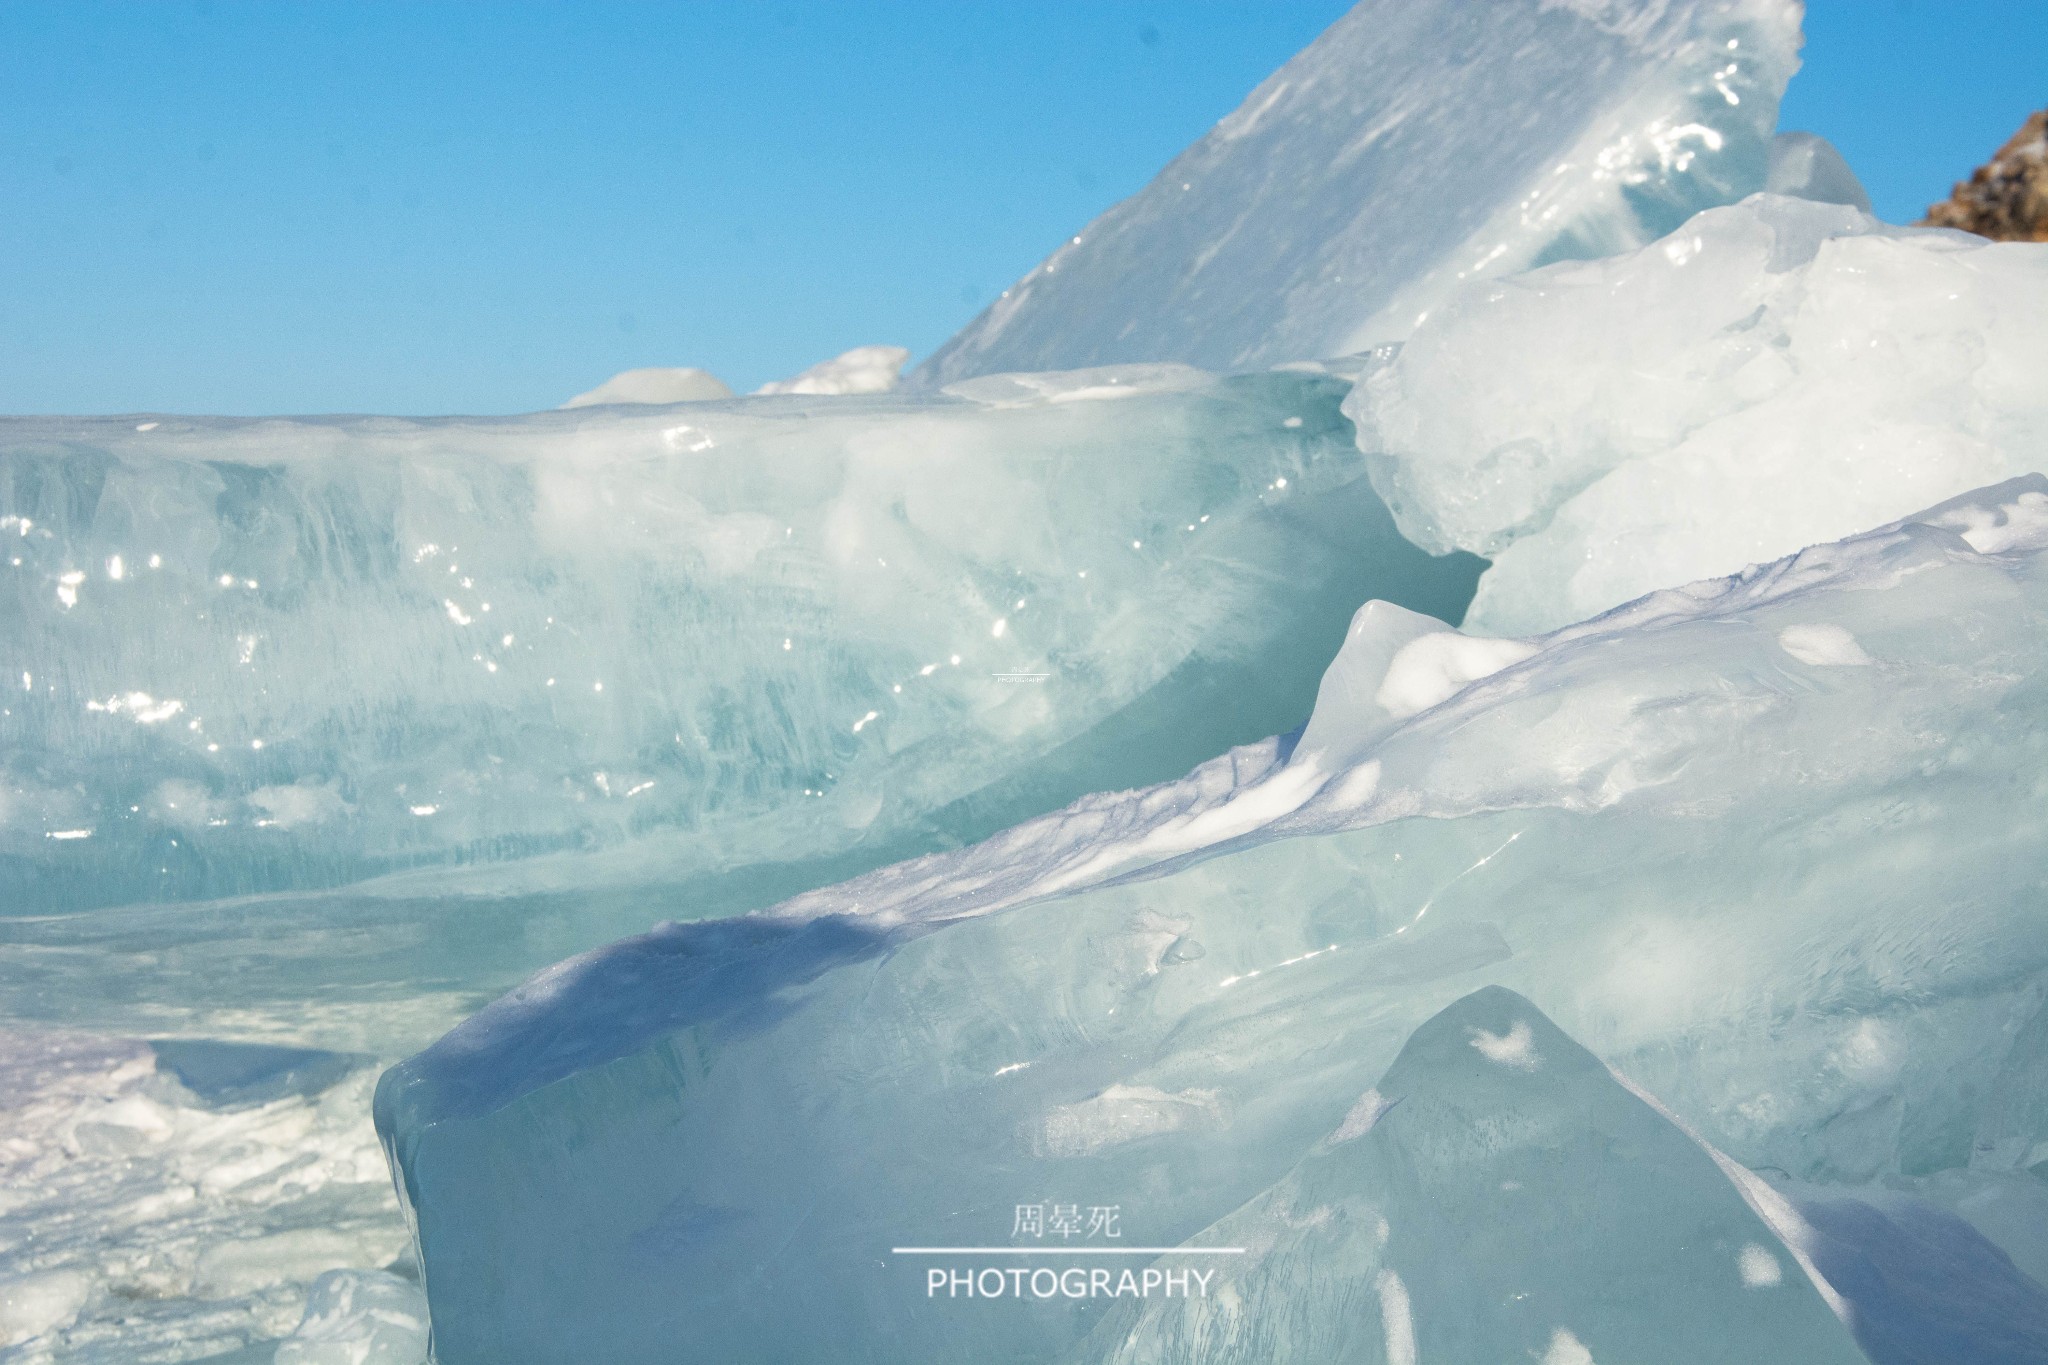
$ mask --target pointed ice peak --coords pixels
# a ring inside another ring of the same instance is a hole
[[[1457,1000],[1416,1029],[1378,1085],[1280,1181],[1185,1244],[1246,1247],[1242,1266],[1232,1265],[1229,1299],[1124,1306],[1108,1315],[1072,1360],[1175,1365],[1221,1360],[1502,1361],[1580,1362],[1670,1360],[1729,1365],[1769,1359],[1845,1365],[1864,1359],[1828,1302],[1709,1152],[1518,993],[1492,985]]]
[[[939,387],[973,375],[1142,361],[1182,361],[1213,370],[1242,370],[1353,353],[1406,335],[1459,281],[1640,246],[1697,212],[1763,187],[1778,100],[1797,63],[1801,5],[1782,0],[1363,0],[1141,190],[1071,237],[914,372],[917,383]]]

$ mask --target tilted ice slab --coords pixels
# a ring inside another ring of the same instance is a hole
[[[1474,626],[1503,634],[1555,628],[1662,586],[1722,574],[1845,535],[1971,488],[2048,465],[2048,245],[1989,243],[1968,234],[1886,226],[1850,207],[1762,196],[1700,215],[1663,240],[1631,254],[1469,285],[1439,308],[1401,348],[1372,362],[1348,402],[1381,489],[1408,537],[1436,550],[1460,547],[1495,557],[1471,613]]]
[[[2048,867],[2048,480],[2035,475],[1737,576],[1658,593],[1596,620],[1520,645],[1455,636],[1379,608],[1362,612],[1301,737],[1242,747],[1160,788],[1092,797],[971,848],[912,861],[738,920],[669,926],[544,972],[384,1078],[377,1113],[417,1233],[441,1360],[506,1365],[596,1354],[617,1362],[701,1358],[1050,1360],[1075,1347],[1108,1305],[1093,1299],[961,1304],[928,1296],[932,1258],[892,1250],[1011,1242],[1016,1206],[1119,1207],[1123,1246],[1176,1246],[1270,1187],[1342,1123],[1415,1027],[1449,1002],[1489,983],[1518,990],[1736,1163],[1831,1187],[1915,1181],[2005,1246],[2016,1234],[1985,1205],[2043,1158],[2047,1105],[2011,1093],[2048,1084],[2039,1044],[2048,959],[2038,902]]]
[[[1430,558],[1401,541],[1365,480],[1334,380],[1297,373],[1230,379],[1159,367],[991,380],[923,400],[780,398],[485,419],[10,419],[0,432],[0,1000],[14,1013],[409,1051],[536,966],[668,916],[745,910],[912,854],[969,841],[1098,789],[1162,781],[1223,748],[1298,723],[1357,603],[1381,595],[1456,620],[1480,565]],[[351,1024],[323,1010],[388,996],[393,1012]],[[672,899],[620,894],[618,887],[666,886]]]
[[[1137,361],[1178,361],[1224,371],[1342,355],[1404,336],[1463,280],[1565,259],[1604,255],[1656,239],[1705,206],[1726,203],[1765,186],[1778,100],[1797,65],[1801,6],[1792,0],[1421,0],[1363,0],[1134,196],[1083,228],[922,365],[912,378],[934,386],[972,375]]]
[[[1683,1361],[1688,1365],[1749,1365],[1762,1361],[1866,1363],[1833,1307],[1840,1297],[1790,1250],[1709,1153],[1517,994],[1489,987],[1447,1007],[1411,1036],[1386,1074],[1283,1180],[1190,1241],[1193,1246],[1242,1246],[1245,1256],[1220,1271],[1231,1291],[1184,1301],[1128,1298],[1115,1305],[1070,1359],[1124,1365],[1206,1365],[1261,1361],[1342,1361],[1368,1365],[1485,1362]]]

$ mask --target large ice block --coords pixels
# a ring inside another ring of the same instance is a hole
[[[1964,233],[1887,226],[1849,206],[1764,195],[1699,215],[1663,240],[1633,253],[1464,286],[1398,349],[1375,359],[1346,404],[1404,533],[1431,549],[1460,547],[1496,557],[1471,612],[1475,626],[1504,634],[1556,628],[1660,587],[1730,572],[1857,531],[1966,490],[2048,465],[2048,245],[1990,243]]]
[[[439,1357],[444,1363],[670,1359],[1051,1360],[1076,1347],[1110,1304],[1098,1297],[975,1301],[930,1289],[929,1271],[988,1266],[895,1249],[1083,1246],[1029,1235],[1022,1210],[1117,1208],[1123,1246],[1178,1246],[1273,1185],[1344,1120],[1424,1019],[1486,984],[1518,991],[1732,1161],[1827,1187],[1925,1185],[1996,1241],[2013,1235],[1981,1197],[2029,1177],[2044,1108],[1999,1090],[2045,1083],[2034,1018],[2048,984],[2038,893],[2048,870],[2048,479],[2033,475],[1741,574],[1666,591],[1518,648],[1363,611],[1303,735],[1243,747],[1159,788],[1091,797],[970,848],[913,860],[733,921],[671,925],[546,971],[383,1078],[377,1114],[418,1238]]]
[[[1641,246],[1703,209],[1765,187],[1778,101],[1797,64],[1801,4],[1786,0],[1363,0],[1141,190],[1080,230],[924,363],[912,378],[934,386],[977,374],[1168,360],[1228,371],[1349,354],[1404,336],[1463,280]]]
[[[14,1013],[405,1052],[542,963],[673,916],[745,910],[909,855],[970,841],[1090,791],[1159,782],[1231,745],[1299,723],[1354,608],[1375,595],[1456,620],[1481,566],[1469,556],[1434,560],[1401,540],[1365,479],[1334,379],[1300,373],[1226,378],[1155,367],[987,380],[919,400],[784,397],[475,419],[6,419],[0,428],[0,1002]],[[366,997],[392,1003],[350,1023],[329,1012]]]

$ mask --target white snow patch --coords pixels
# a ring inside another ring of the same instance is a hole
[[[1506,1035],[1497,1035],[1482,1029],[1471,1030],[1470,1045],[1492,1062],[1524,1070],[1535,1070],[1540,1064],[1540,1059],[1534,1047],[1532,1029],[1526,1020],[1516,1020]]]
[[[1811,666],[1868,666],[1874,662],[1849,631],[1840,626],[1826,623],[1788,625],[1776,636],[1780,647],[1794,659]]]
[[[1743,1246],[1738,1258],[1738,1269],[1743,1285],[1748,1288],[1763,1288],[1776,1286],[1782,1282],[1783,1276],[1782,1268],[1777,1258],[1761,1245],[1753,1243]]]
[[[1376,1089],[1369,1089],[1356,1101],[1329,1140],[1332,1145],[1354,1140],[1368,1133],[1392,1106]]]
[[[1529,641],[1468,636],[1458,632],[1440,632],[1418,637],[1402,647],[1394,656],[1374,699],[1393,719],[1404,719],[1444,702],[1470,684],[1533,656],[1538,647]]]

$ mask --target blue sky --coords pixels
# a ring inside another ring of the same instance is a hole
[[[631,365],[700,364],[744,389],[860,343],[897,342],[925,354],[1065,236],[1138,186],[1346,8],[1344,0],[1130,3],[1113,0],[748,0],[744,3],[146,3],[8,2],[0,24],[0,412],[505,412],[547,407]],[[2048,92],[2048,0],[1810,0],[1806,67],[1788,95],[1784,125],[1821,131],[1846,151],[1885,217],[1908,221],[1993,150]]]

